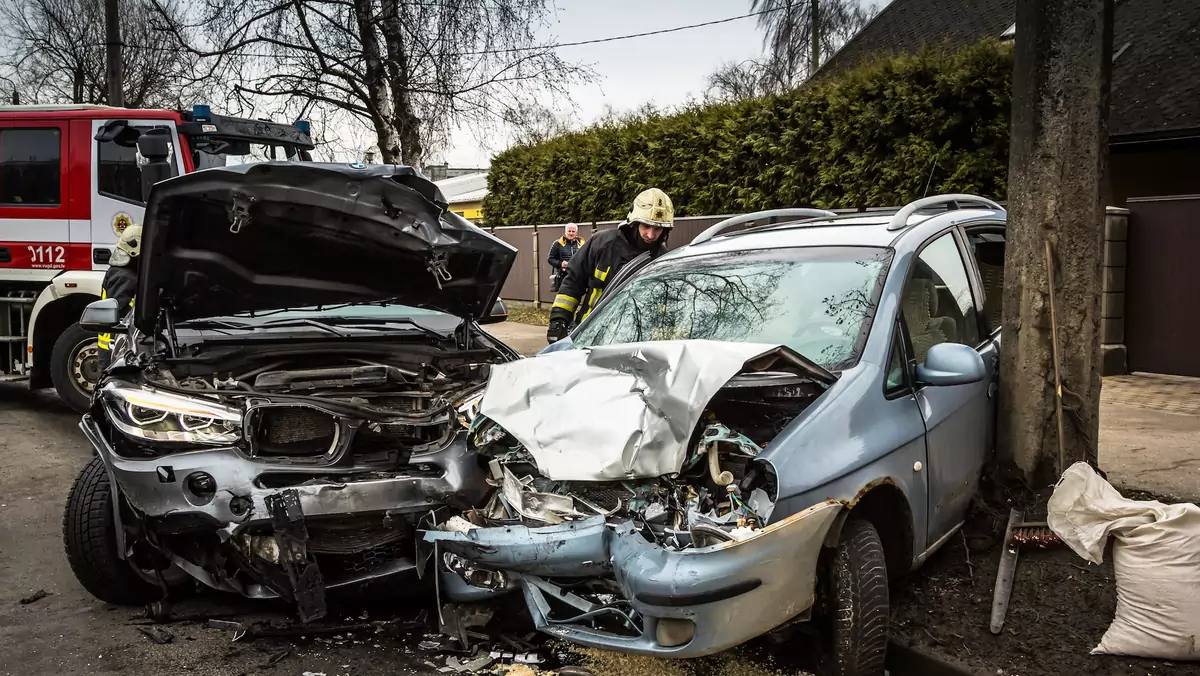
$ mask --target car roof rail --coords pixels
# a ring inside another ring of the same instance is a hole
[[[908,227],[908,219],[919,210],[940,206],[945,206],[948,211],[958,210],[962,204],[978,205],[1001,211],[1005,211],[1003,207],[994,201],[978,196],[966,194],[943,194],[920,199],[907,204],[892,217],[887,227],[889,231],[901,230]]]
[[[755,221],[772,218],[791,218],[812,219],[833,217],[838,215],[831,211],[811,208],[780,208],[739,215],[723,220],[711,226],[699,234],[691,242],[692,246],[709,240],[733,226]]]

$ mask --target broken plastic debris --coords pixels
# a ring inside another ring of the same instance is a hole
[[[496,651],[492,651],[489,656],[494,660],[499,660],[508,661],[520,664],[540,664],[545,660],[540,654],[535,652],[519,653]]]
[[[442,530],[466,534],[476,526],[460,516],[453,516],[444,523],[441,527]]]
[[[492,663],[495,659],[489,654],[483,653],[473,658],[462,660],[455,656],[448,657],[446,661],[446,666],[458,673],[466,672],[475,672],[483,668]]]
[[[145,635],[158,645],[162,645],[170,643],[174,639],[174,635],[170,632],[163,628],[158,626],[143,626],[138,628],[140,632]]]
[[[564,523],[567,519],[586,518],[586,515],[574,510],[574,503],[571,498],[547,493],[542,493],[529,489],[516,478],[509,469],[505,466],[502,494],[503,501],[523,517],[552,525]]]

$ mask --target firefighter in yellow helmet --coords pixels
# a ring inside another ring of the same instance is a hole
[[[674,209],[668,194],[657,188],[650,188],[637,195],[625,220],[615,229],[603,230],[587,241],[569,261],[566,274],[560,286],[552,309],[547,338],[551,344],[565,337],[572,326],[586,317],[599,301],[609,279],[613,278],[627,262],[646,252],[652,259],[664,252],[669,231],[673,227]]]
[[[116,298],[123,314],[132,308],[137,284],[140,248],[142,237],[141,226],[131,224],[124,228],[119,237],[114,251],[109,260],[109,266],[102,283],[102,298]],[[112,361],[113,336],[109,333],[103,333],[98,336],[99,360],[101,369],[106,369]]]

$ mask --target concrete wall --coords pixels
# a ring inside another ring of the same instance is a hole
[[[1127,373],[1127,348],[1125,342],[1125,305],[1127,248],[1129,209],[1108,207],[1105,215],[1101,320],[1101,373],[1105,376]]]

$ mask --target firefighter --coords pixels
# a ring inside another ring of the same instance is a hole
[[[664,251],[669,231],[673,226],[674,209],[670,199],[661,189],[651,188],[639,194],[634,200],[626,219],[617,228],[601,231],[585,244],[570,260],[553,305],[547,336],[548,342],[553,343],[565,337],[572,326],[585,318],[600,300],[608,279],[613,278],[625,264],[642,253],[649,252],[652,259]]]
[[[131,224],[123,229],[109,262],[109,266],[102,283],[101,298],[116,298],[123,316],[132,307],[137,284],[140,247],[141,241],[141,226]],[[101,369],[107,369],[112,360],[113,336],[109,333],[103,333],[98,336],[99,360]]]

